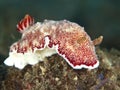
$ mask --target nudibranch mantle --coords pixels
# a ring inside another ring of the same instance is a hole
[[[26,14],[25,18],[18,23],[17,26],[19,32],[22,33],[22,36],[20,40],[12,44],[10,48],[9,57],[3,62],[7,65],[10,66],[14,66],[20,69],[22,69],[28,64],[33,65],[41,61],[45,60],[45,58],[54,54],[58,54],[64,58],[70,66],[74,69],[79,69],[83,68],[92,69],[96,68],[99,66],[99,62],[95,51],[95,47],[93,42],[89,36],[84,30],[84,28],[77,24],[66,20],[57,21],[49,20],[44,20],[44,22],[42,23],[40,22],[34,23],[34,19],[31,16],[27,15]],[[103,40],[99,39],[99,40],[102,40],[97,43],[100,43]],[[95,42],[97,44],[96,42],[98,41],[96,39]]]

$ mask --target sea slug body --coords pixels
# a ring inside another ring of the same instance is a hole
[[[86,32],[85,33],[84,28],[77,24],[66,20],[57,21],[49,20],[44,20],[44,22],[42,23],[40,22],[34,23],[34,19],[31,16],[27,15],[26,15],[24,19],[20,21],[17,26],[19,32],[22,33],[22,36],[20,40],[12,44],[10,48],[9,57],[3,62],[7,65],[10,66],[14,66],[20,69],[22,69],[28,64],[34,65],[40,61],[42,61],[47,57],[57,53],[58,54],[64,58],[70,66],[74,69],[79,69],[83,68],[92,69],[96,68],[99,66],[99,62],[97,56],[95,52],[95,48],[94,44],[95,41],[95,46],[98,42],[99,43],[102,41],[102,36],[99,40],[97,43],[98,38],[93,42]]]

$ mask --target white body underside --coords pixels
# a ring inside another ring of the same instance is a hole
[[[13,66],[13,65],[18,68],[21,69],[22,69],[28,64],[33,65],[39,62],[39,61],[43,61],[45,58],[54,54],[56,54],[56,53],[55,49],[50,49],[46,47],[46,48],[43,49],[45,50],[41,50],[37,49],[33,54],[32,52],[26,53],[23,54],[23,53],[10,52],[9,55],[9,56],[4,62],[5,64],[9,66]]]

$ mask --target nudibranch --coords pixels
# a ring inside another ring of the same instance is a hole
[[[22,69],[28,64],[33,65],[41,61],[45,60],[45,58],[54,54],[58,54],[65,59],[68,64],[74,69],[79,69],[83,68],[92,69],[96,68],[100,65],[99,64],[98,58],[95,51],[95,45],[100,44],[102,41],[102,36],[92,41],[88,34],[85,32],[84,28],[77,24],[76,23],[65,20],[58,21],[48,20],[44,20],[44,22],[40,22],[34,23],[34,19],[31,16],[27,15],[17,24],[17,28],[20,33],[22,33],[22,36],[20,40],[12,44],[10,48],[9,57],[3,62],[7,65],[10,66],[14,66],[20,69]]]

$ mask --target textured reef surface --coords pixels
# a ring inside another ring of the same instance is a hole
[[[120,66],[120,51],[115,49],[108,50],[106,49],[102,49],[98,47],[96,47],[96,51],[99,59],[100,65],[98,68],[91,70],[83,69],[79,70],[75,70],[70,67],[69,64],[66,63],[64,59],[57,54],[51,56],[47,58],[48,59],[33,66],[29,65],[28,65],[22,70],[20,70],[14,67],[9,67],[5,69],[4,68],[0,68],[7,72],[4,77],[4,79],[0,82],[1,84],[0,89],[3,90],[45,90],[60,90],[62,87],[62,90],[120,90],[120,74],[119,70]],[[0,79],[3,78],[3,76],[2,75]]]

